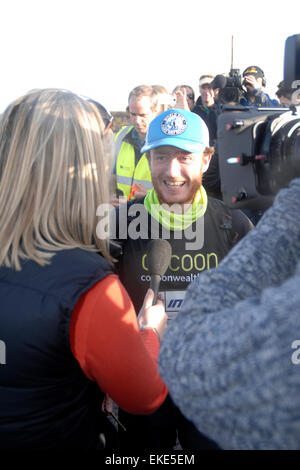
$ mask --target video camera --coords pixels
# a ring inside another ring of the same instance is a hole
[[[214,90],[217,89],[219,90],[218,95],[218,103],[221,104],[235,103],[239,103],[242,96],[243,92],[242,84],[243,78],[240,73],[240,70],[238,69],[231,68],[229,75],[220,74],[215,76],[215,77],[211,83],[211,86]]]
[[[281,187],[285,186],[295,177],[300,177],[300,105],[293,104],[288,108],[271,108],[235,106],[224,105],[218,119],[218,152],[221,187],[224,202],[229,208],[267,209],[272,203],[275,195]],[[300,53],[300,34],[287,38],[285,46],[284,77],[285,83],[295,89],[294,98],[300,93]],[[236,89],[240,87],[241,77],[237,74],[226,78],[226,86],[219,89],[227,91],[227,83],[234,83]],[[222,83],[220,77],[218,84]],[[232,78],[232,82],[227,79]]]

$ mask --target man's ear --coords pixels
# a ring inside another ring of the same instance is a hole
[[[209,166],[211,159],[213,155],[214,151],[213,147],[206,147],[203,153],[202,162],[202,169],[203,173],[206,172]]]

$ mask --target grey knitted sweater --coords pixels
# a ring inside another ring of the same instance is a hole
[[[184,415],[195,424],[200,431],[214,440],[224,449],[300,449],[300,356],[300,341],[298,355],[296,340],[300,339],[300,179],[295,179],[288,188],[280,191],[273,204],[256,227],[233,249],[216,269],[205,272],[189,286],[182,309],[165,333],[162,343],[159,361],[161,374],[169,388],[171,396]]]

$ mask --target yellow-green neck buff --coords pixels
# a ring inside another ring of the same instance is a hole
[[[204,215],[207,207],[207,193],[202,185],[195,196],[193,203],[189,205],[189,209],[181,214],[168,211],[160,204],[158,197],[154,189],[150,190],[147,194],[144,200],[144,205],[151,216],[167,229],[175,231],[176,230],[184,230],[190,226],[191,224]]]

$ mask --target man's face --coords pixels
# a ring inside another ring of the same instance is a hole
[[[186,92],[187,102],[190,110],[192,110],[194,106],[193,90],[190,88],[186,87]],[[182,88],[181,89],[182,91]]]
[[[205,84],[201,86],[200,85],[199,89],[201,97],[202,103],[203,105],[208,107],[213,106],[215,102],[214,97],[215,99],[215,95],[214,91],[209,84]]]
[[[257,77],[253,75],[248,74],[244,76],[243,84],[246,88],[249,93],[255,89],[259,89],[262,88],[262,79],[261,77]]]
[[[128,106],[129,110],[130,122],[135,128],[141,140],[143,141],[146,135],[150,122],[152,121],[156,114],[152,109],[152,104],[150,96],[142,96],[137,99],[134,97],[131,98]]]
[[[161,146],[150,151],[150,166],[152,178],[152,183],[161,204],[165,203],[169,205],[176,204],[189,204],[193,202],[196,193],[200,188],[202,181],[202,174],[207,168],[209,163],[210,157],[202,156],[204,154],[193,154],[175,147],[169,146]]]
[[[292,100],[284,96],[280,96],[279,98],[280,106],[283,107],[288,107],[292,104]]]

